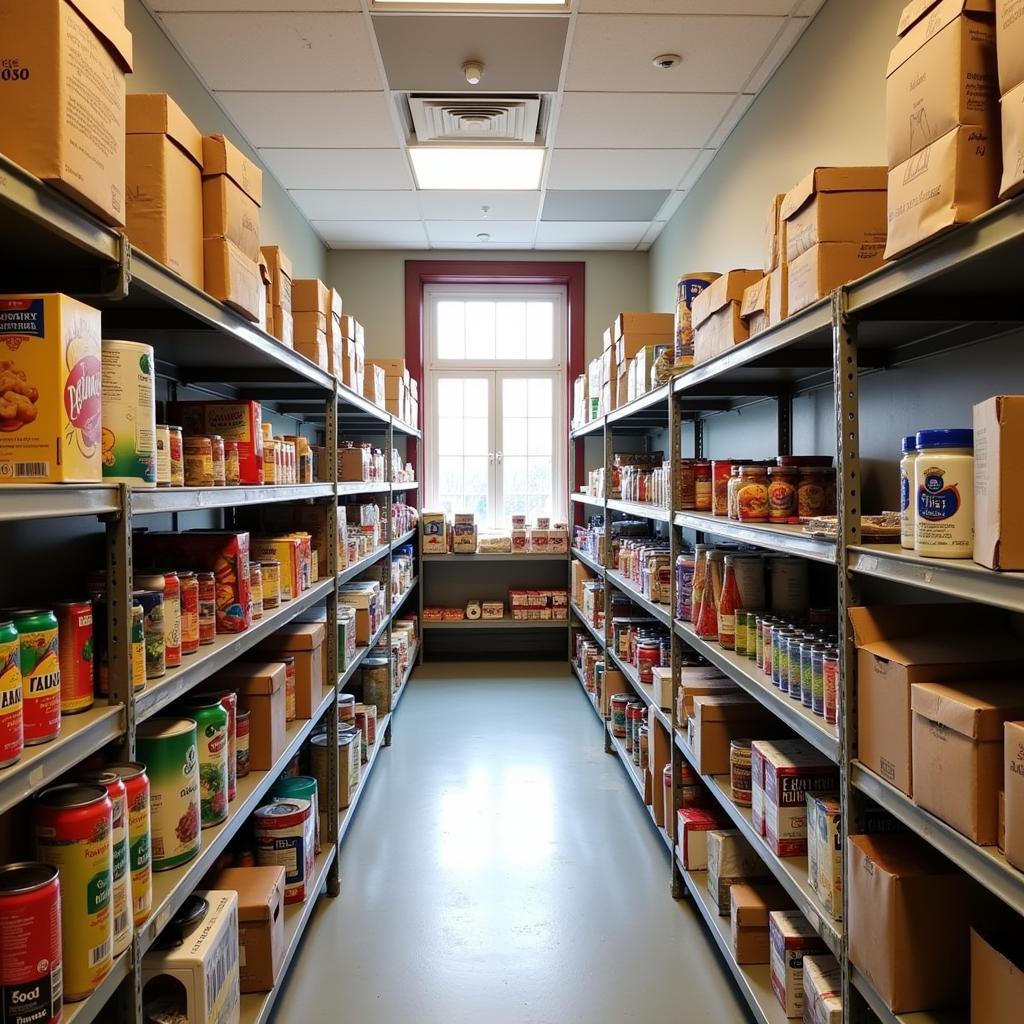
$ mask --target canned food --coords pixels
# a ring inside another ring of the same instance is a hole
[[[195,720],[158,717],[144,721],[138,726],[136,745],[139,759],[146,764],[151,786],[151,836],[152,866],[154,871],[168,870],[190,860],[198,853],[200,846],[200,808],[197,728]]]
[[[205,436],[189,436],[184,439],[183,453],[184,457],[184,482],[187,487],[212,487],[214,483],[213,446],[211,439]]]
[[[223,435],[209,435],[211,446],[213,486],[226,486],[225,445]]]
[[[130,645],[131,682],[135,692],[144,689],[146,684],[147,656],[147,651],[145,639],[145,614],[142,604],[135,602],[132,606],[132,615]]]
[[[86,600],[56,604],[55,610],[58,626],[58,655],[61,675],[60,692],[61,715],[69,715],[84,711],[94,705],[94,669],[93,614],[92,601]]]
[[[134,341],[104,340],[102,344],[102,473],[105,483],[123,482],[135,487],[153,487],[157,484],[154,359],[152,346]]]
[[[350,693],[340,693],[338,700],[338,712],[339,722],[343,725],[350,725],[354,724],[355,718],[355,705],[356,703],[354,695]]]
[[[711,512],[713,503],[712,486],[712,470],[710,461],[702,460],[697,460],[693,463],[694,481],[694,491],[695,511]]]
[[[387,714],[391,709],[390,675],[389,671],[390,659],[383,657],[365,658],[362,664],[362,689],[364,700],[368,703],[375,705],[381,714]]]
[[[234,486],[241,484],[240,473],[240,454],[239,443],[236,441],[226,441],[224,445],[225,467],[225,481],[228,486]]]
[[[62,975],[65,1002],[81,1001],[93,992],[112,967],[113,943],[111,905],[113,865],[111,801],[104,786],[68,784],[49,788],[40,795],[34,806],[34,825],[37,857],[58,869],[61,883],[60,915],[63,948]]]
[[[251,606],[252,610],[251,617],[255,620],[263,617],[263,603],[262,570],[260,563],[250,560],[249,574]]]
[[[837,724],[839,702],[838,649],[834,647],[827,647],[823,653],[822,669],[823,677],[823,716],[826,722],[833,724]]]
[[[151,823],[150,810],[150,787],[145,765],[137,762],[122,762],[108,765],[106,769],[117,773],[125,784],[129,851],[129,867],[131,875],[131,893],[134,925],[138,928],[150,914],[152,907]]]
[[[216,637],[216,583],[215,574],[211,571],[201,571],[196,573],[198,588],[198,616],[200,645],[214,644]]]
[[[319,853],[321,848],[318,791],[318,782],[313,776],[286,776],[279,778],[272,787],[269,795],[275,799],[302,799],[309,800],[312,808],[311,812],[314,824],[315,853]]]
[[[250,770],[250,710],[239,708],[236,713],[235,730],[236,779],[246,777]]]
[[[280,574],[280,562],[275,560],[261,562],[263,606],[265,611],[279,607],[281,579]]]
[[[285,867],[285,904],[302,903],[311,895],[315,856],[315,835],[312,817],[312,805],[309,800],[291,798],[284,800],[278,800],[256,810],[253,814],[258,866],[278,865]]]
[[[610,700],[612,735],[617,738],[625,739],[627,734],[627,728],[626,713],[628,705],[632,702],[632,694],[625,693],[613,694]]]
[[[181,652],[183,656],[197,653],[199,646],[198,585],[196,574],[190,571],[182,571],[177,573],[180,591],[179,599],[180,605],[180,634]]]
[[[60,733],[60,706],[61,678],[59,656],[58,624],[54,613],[47,609],[18,609],[0,613],[0,618],[12,620],[19,636],[20,667],[22,679],[22,705],[24,745],[29,746],[44,743],[55,738]]]
[[[181,487],[185,485],[183,432],[181,426],[171,425],[168,427],[169,439],[170,469],[170,485],[174,487]]]
[[[226,691],[219,694],[219,699],[227,714],[227,794],[229,803],[235,798],[237,789],[237,733],[238,695],[236,691]]]
[[[62,955],[60,917],[60,882],[57,868],[49,864],[23,862],[0,866],[0,990],[2,1001],[3,1020],[16,1024],[58,1024],[62,1015]]]
[[[192,697],[183,703],[188,715],[196,722],[201,827],[205,829],[221,823],[226,819],[228,812],[228,741],[227,736],[228,714],[217,695],[201,694]]]
[[[140,589],[160,592],[163,597],[162,611],[164,642],[165,668],[179,667],[181,663],[181,623],[180,582],[176,572],[160,572],[149,574],[136,574],[135,583]]]
[[[143,609],[146,666],[145,675],[147,680],[162,677],[166,672],[164,613],[164,596],[161,590],[136,590],[133,597]]]
[[[752,776],[751,761],[752,741],[748,739],[737,739],[730,742],[730,791],[733,802],[739,806],[748,807],[752,805]]]
[[[155,430],[155,450],[156,482],[158,487],[169,487],[171,482],[170,465],[170,437],[168,424],[157,424]]]
[[[24,749],[23,693],[19,634],[12,620],[0,621],[0,769],[16,762],[20,757]]]

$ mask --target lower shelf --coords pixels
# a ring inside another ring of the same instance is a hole
[[[867,979],[851,965],[850,972],[851,984],[863,997],[881,1024],[967,1024],[969,1015],[967,1010],[924,1011],[902,1014],[894,1014],[879,997]]]
[[[368,760],[365,764],[361,766],[360,779],[356,790],[351,799],[349,806],[340,812],[338,843],[341,844],[355,816],[356,810],[368,783],[373,768],[381,750],[385,745],[384,740],[392,715],[388,713],[378,720],[376,726],[376,741],[369,751]]]
[[[424,619],[421,624],[423,629],[498,629],[517,628],[521,629],[564,628],[568,627],[568,619],[556,620],[518,620],[506,617],[501,619],[494,619],[428,620]]]
[[[575,663],[571,663],[573,671],[580,684],[582,690],[590,705],[599,719],[603,724],[604,720],[594,696],[587,688],[585,682],[582,672]]]

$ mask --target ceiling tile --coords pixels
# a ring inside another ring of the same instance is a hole
[[[649,226],[649,221],[641,222],[569,222],[541,223],[538,228],[537,244],[544,247],[557,246],[572,248],[588,245],[593,245],[620,248],[630,248],[640,241]]]
[[[312,226],[329,247],[358,248],[362,246],[372,246],[400,247],[407,246],[426,247],[427,239],[423,224],[417,221],[369,222],[327,221],[313,221]]]
[[[793,13],[797,15],[808,17],[813,17],[824,4],[825,0],[798,0]]]
[[[698,149],[633,150],[626,155],[620,150],[598,149],[555,149],[551,155],[547,183],[548,189],[672,189],[699,153]]]
[[[707,143],[709,148],[720,148],[728,136],[739,122],[756,97],[750,94],[740,94],[735,99],[733,104]]]
[[[558,87],[568,22],[568,17],[530,17],[460,16],[422,15],[380,15],[372,18],[390,88],[394,90],[441,92],[555,92]],[[462,71],[462,64],[471,58],[484,63],[484,75],[479,88],[469,86]]]
[[[273,12],[297,12],[324,11],[328,12],[349,11],[362,11],[360,0],[142,0],[153,12],[176,11],[195,11],[201,7],[203,12],[229,11],[242,12],[268,11]]]
[[[643,250],[649,249],[665,227],[665,221],[658,220],[651,223],[640,242],[639,247]]]
[[[262,148],[260,154],[270,170],[284,187],[297,190],[350,190],[411,189],[413,184],[406,157],[400,149],[348,149]]]
[[[280,148],[393,148],[399,143],[384,92],[311,92],[307,93],[226,91],[218,93],[218,99],[253,146]]]
[[[430,248],[440,250],[477,250],[481,252],[486,252],[498,250],[530,250],[534,248],[532,242],[515,243],[491,242],[484,243],[476,242],[472,243],[464,242],[432,242]]]
[[[753,15],[778,16],[788,14],[796,0],[580,0],[580,11],[620,14],[648,13],[669,14]]]
[[[702,152],[679,184],[680,190],[686,190],[691,189],[713,160],[717,152],[716,150],[709,149]]]
[[[608,90],[638,92],[735,92],[741,89],[785,23],[783,18],[751,17],[583,15],[577,19],[564,89],[590,91]],[[654,56],[671,52],[683,56],[681,65],[663,71],[651,64]]]
[[[426,222],[426,227],[431,243],[457,243],[487,244],[494,242],[529,244],[533,242],[536,225],[534,221],[435,221],[431,220]],[[483,243],[477,237],[482,232],[491,236],[487,243]]]
[[[687,194],[685,190],[680,189],[670,194],[663,205],[661,209],[657,212],[655,220],[660,221],[666,221],[670,219],[681,205],[685,199]]]
[[[636,222],[650,220],[658,211],[668,194],[667,190],[549,190],[545,194],[542,216],[542,221],[605,221]]]
[[[272,81],[276,91],[329,90],[374,90],[382,87],[365,18],[361,14],[319,13],[166,13],[161,21],[210,90],[262,90]]]
[[[376,220],[413,220],[421,216],[414,191],[369,191],[321,189],[313,190],[300,189],[291,191],[291,197],[309,221],[350,220],[355,221]]]
[[[749,93],[758,93],[768,81],[788,54],[810,22],[810,18],[793,18],[788,21],[784,30],[777,42],[745,86],[743,91]]]
[[[664,148],[669,149],[702,147],[735,98],[731,94],[599,93],[567,93],[563,98],[555,142],[561,148]],[[624,154],[623,159],[630,160],[630,154]]]
[[[484,217],[482,207],[488,206],[486,217],[495,221],[535,220],[539,210],[541,193],[537,191],[439,191],[431,190],[418,193],[419,206],[425,219],[432,220],[471,220]]]

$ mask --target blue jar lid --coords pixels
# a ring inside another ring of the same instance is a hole
[[[918,450],[925,449],[948,448],[973,448],[973,429],[960,428],[962,429],[932,429],[919,431],[916,436],[916,445]]]
[[[915,451],[917,446],[917,435],[915,434],[903,436],[902,445],[902,452],[907,453]]]

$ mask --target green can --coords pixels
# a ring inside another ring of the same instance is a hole
[[[747,649],[747,611],[744,609],[740,609],[735,612],[734,641],[734,651],[737,656],[745,657]]]
[[[187,714],[196,721],[201,819],[201,827],[205,829],[221,823],[226,819],[228,812],[228,713],[217,694],[198,694],[183,702]]]
[[[303,799],[311,802],[315,831],[315,851],[319,854],[321,848],[320,837],[320,822],[318,802],[318,784],[316,778],[309,776],[283,776],[275,782],[270,791],[270,796],[275,799]]]
[[[151,787],[152,866],[154,871],[172,869],[194,858],[200,849],[200,818],[199,765],[197,743],[197,725],[194,719],[157,717],[144,721],[138,726],[136,740],[137,760],[145,764]]]
[[[0,611],[0,619],[11,620],[19,636],[20,669],[22,678],[22,708],[24,745],[28,746],[45,743],[57,737],[61,727],[61,678],[59,656],[58,623],[54,612],[49,609],[13,609]]]

